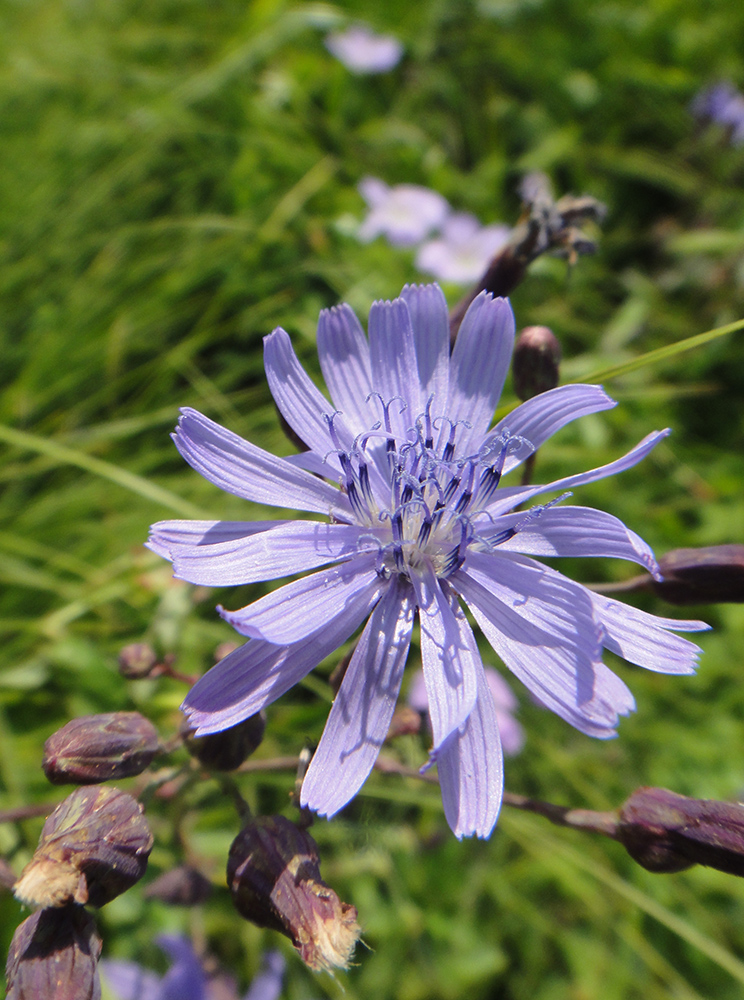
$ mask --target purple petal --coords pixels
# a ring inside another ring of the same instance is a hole
[[[463,727],[451,735],[436,756],[437,766],[445,813],[448,823],[458,839],[467,836],[489,837],[497,821],[503,794],[503,758],[494,702],[481,665],[478,671],[478,696],[474,707]],[[476,653],[475,640],[464,618],[461,625],[470,633],[470,640]]]
[[[517,453],[508,455],[504,464],[504,475],[518,465],[533,451],[538,449],[544,442],[561,428],[577,418],[617,406],[600,385],[564,385],[542,393],[516,407],[509,415],[498,422],[485,438],[484,445],[499,438],[506,432],[513,437],[524,437],[532,446],[532,450],[521,450]]]
[[[481,292],[472,302],[461,324],[452,354],[450,367],[449,400],[446,415],[449,421],[465,421],[470,425],[457,432],[458,455],[468,454],[472,447],[480,445],[490,423],[502,391],[512,352],[515,332],[514,317],[507,299],[493,298],[489,293]]]
[[[348,305],[342,304],[336,307],[321,311],[318,324],[317,337],[319,359],[324,378],[335,407],[342,412],[349,426],[355,435],[369,430],[376,418],[375,412],[366,401],[372,387],[369,345],[357,317]]]
[[[346,640],[368,615],[375,601],[375,596],[361,595],[345,614],[321,625],[316,632],[299,642],[289,646],[279,646],[254,638],[223,659],[195,684],[186,697],[181,707],[197,730],[197,735],[206,735],[223,730],[258,712],[303,679],[312,669]]]
[[[452,575],[450,581],[467,603],[484,635],[505,664],[543,704],[581,731],[600,738],[613,736],[619,714],[627,714],[634,705],[631,693],[600,661],[600,634],[594,619],[592,602],[588,590],[531,560],[505,554],[500,557],[472,552],[463,568]]]
[[[159,976],[134,962],[111,959],[105,959],[99,964],[104,977],[105,984],[109,986],[109,992],[118,1000],[161,1000],[161,982]]]
[[[513,713],[518,707],[518,702],[507,682],[498,671],[487,665],[484,669],[487,683],[493,699],[496,715],[496,720],[501,739],[504,756],[514,756],[520,752],[525,742],[525,734],[522,726],[514,717]]]
[[[220,609],[221,616],[242,635],[262,639],[280,645],[289,645],[299,641],[317,630],[319,622],[329,622],[339,616],[343,617],[349,607],[354,620],[359,599],[372,600],[379,594],[382,582],[376,570],[377,554],[370,555],[360,556],[351,561],[302,578],[277,589],[263,598],[242,609],[233,612]]]
[[[371,305],[369,317],[369,332],[372,385],[374,390],[380,393],[385,403],[392,402],[389,411],[393,434],[403,442],[407,437],[407,429],[413,426],[417,416],[423,411],[425,403],[422,399],[417,377],[417,361],[412,327],[408,307],[403,299],[399,298],[392,301],[376,301]]]
[[[179,451],[188,463],[208,480],[226,491],[255,502],[328,514],[336,509],[344,519],[350,518],[350,509],[344,496],[333,486],[250,443],[191,408],[183,408],[174,439]]]
[[[372,74],[385,72],[395,67],[403,54],[403,46],[394,36],[378,35],[363,25],[349,27],[346,31],[332,33],[326,37],[325,44],[329,51],[344,65],[351,71],[358,74]]]
[[[370,773],[389,728],[399,691],[409,647],[414,615],[414,595],[409,585],[392,581],[385,597],[377,604],[357,645],[332,708],[321,739],[302,785],[301,804],[327,816],[333,816],[355,795]]]
[[[264,581],[307,570],[357,554],[363,529],[358,526],[309,521],[239,522],[167,521],[153,525],[147,546],[158,554],[173,561],[175,577],[204,586],[225,586]]]
[[[433,418],[445,412],[448,395],[450,352],[449,320],[446,300],[438,285],[405,285],[400,296],[407,304],[413,333],[420,388],[420,400],[425,406],[429,398],[433,397],[431,410]]]
[[[201,963],[194,951],[192,944],[188,939],[169,935],[161,935],[156,939],[158,944],[168,955],[173,963],[161,982],[160,1000],[207,1000],[206,986],[207,980]]]
[[[477,669],[481,662],[478,652],[467,642],[462,629],[463,616],[451,591],[445,595],[439,582],[430,567],[422,567],[421,575],[413,574],[411,579],[416,591],[421,637],[421,652],[435,752],[448,736],[465,722],[474,706],[477,692]]]
[[[606,648],[629,661],[652,671],[673,674],[691,674],[695,672],[701,649],[691,641],[672,634],[667,630],[690,631],[708,630],[709,626],[702,622],[660,618],[601,595],[593,594],[592,598],[597,618],[602,624],[605,635],[603,643]]]
[[[267,951],[264,956],[261,970],[254,979],[249,990],[242,1000],[278,1000],[281,992],[286,963],[281,953],[277,951]]]
[[[608,557],[625,559],[643,565],[655,578],[660,578],[658,566],[649,546],[617,518],[604,512],[591,508],[567,506],[557,506],[549,508],[538,508],[519,514],[510,514],[498,520],[494,526],[500,529],[507,520],[513,520],[518,533],[498,546],[499,551],[513,551],[531,555],[575,557]]]

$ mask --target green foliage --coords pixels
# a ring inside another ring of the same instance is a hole
[[[213,606],[240,607],[261,592],[255,587],[209,593],[172,580],[169,567],[140,547],[150,522],[170,516],[252,517],[257,511],[205,483],[180,460],[168,437],[180,405],[193,405],[270,450],[288,453],[263,376],[260,338],[281,323],[312,373],[319,374],[313,348],[318,309],[345,299],[364,316],[374,297],[391,297],[416,274],[411,253],[353,239],[364,206],[355,186],[363,175],[429,185],[485,222],[517,220],[519,179],[526,170],[546,170],[559,192],[589,193],[608,203],[597,255],[570,267],[554,259],[539,260],[512,298],[518,325],[549,324],[564,344],[564,382],[602,372],[619,408],[565,429],[537,459],[541,480],[604,464],[656,427],[671,426],[675,434],[639,467],[575,495],[620,517],[661,552],[674,547],[737,542],[744,519],[741,331],[677,350],[672,346],[744,315],[744,151],[691,119],[688,103],[714,72],[744,86],[743,13],[727,0],[425,0],[417,5],[289,3],[284,0],[32,0],[6,3],[0,13],[0,233],[0,520],[0,783],[5,807],[60,799],[39,770],[43,739],[74,715],[139,707],[168,735],[176,726],[184,685],[172,680],[126,682],[116,673],[116,654],[125,643],[148,640],[188,675],[208,669],[216,646],[235,637]],[[506,1000],[687,1000],[738,997],[744,980],[744,907],[736,880],[707,870],[655,877],[635,867],[618,846],[550,827],[539,817],[505,814],[489,843],[457,843],[446,828],[436,790],[417,781],[375,774],[339,820],[314,826],[328,882],[358,907],[369,951],[335,981],[290,963],[286,995],[412,1000],[500,997]],[[686,610],[713,623],[697,678],[670,678],[615,664],[637,696],[638,710],[612,743],[592,742],[522,697],[527,747],[506,769],[510,789],[573,806],[610,809],[643,783],[701,797],[738,797],[744,778],[736,750],[744,740],[744,615],[738,605]],[[224,858],[239,821],[219,785],[192,783],[177,803],[162,795],[149,808],[154,830],[153,875],[191,856],[220,887],[209,905],[187,913],[144,901],[137,888],[109,905],[100,916],[106,953],[161,964],[151,940],[161,930],[188,930],[247,982],[271,936],[239,921],[224,890]],[[261,757],[293,755],[322,732],[335,660],[270,708]],[[353,77],[323,47],[324,32],[357,16],[399,36],[407,48],[401,66],[380,77]],[[285,811],[291,772],[242,776],[241,790],[256,811]],[[18,871],[35,846],[40,820],[0,825],[0,851]],[[571,564],[570,573],[586,582],[631,576],[623,564]],[[21,910],[7,895],[0,898],[0,937],[6,949]],[[391,751],[412,767],[425,760],[425,742],[408,737]],[[673,615],[661,602],[645,598],[646,609]]]

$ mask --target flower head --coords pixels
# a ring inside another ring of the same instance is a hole
[[[502,798],[502,754],[494,703],[464,604],[499,657],[544,705],[583,732],[603,739],[614,735],[618,718],[635,708],[629,688],[601,661],[602,647],[653,671],[693,673],[699,648],[668,630],[699,630],[703,624],[658,618],[586,589],[531,556],[609,556],[631,560],[657,573],[654,555],[643,540],[608,513],[563,503],[569,489],[621,472],[642,459],[667,432],[653,432],[622,458],[590,471],[535,486],[501,485],[504,477],[569,421],[616,405],[598,385],[566,385],[532,398],[491,427],[515,339],[510,303],[481,292],[470,305],[451,354],[447,307],[439,287],[406,286],[397,300],[372,304],[368,338],[346,304],[320,313],[318,355],[332,404],[315,386],[300,365],[284,329],[265,337],[265,365],[270,388],[281,413],[310,450],[291,459],[277,458],[191,409],[184,409],[174,439],[185,460],[216,485],[252,501],[312,512],[323,519],[250,522],[166,521],[153,526],[149,547],[173,562],[176,576],[207,587],[240,584],[316,570],[237,611],[220,610],[225,619],[250,640],[215,666],[193,688],[182,705],[197,733],[214,733],[259,711],[294,685],[365,623],[302,787],[301,803],[330,817],[363,786],[388,731],[417,619],[433,741],[446,818],[457,836],[491,834]],[[550,502],[516,510],[544,493],[554,494]]]
[[[476,218],[468,213],[453,213],[444,222],[441,236],[423,244],[417,253],[416,268],[440,280],[463,284],[470,284],[482,276],[494,255],[506,244],[512,232],[507,225],[492,225],[481,227]]]
[[[402,184],[390,187],[381,180],[367,176],[359,183],[359,189],[370,210],[358,232],[359,239],[368,242],[383,234],[393,246],[412,246],[424,239],[431,232],[441,226],[449,212],[449,206],[445,198],[437,192],[418,185]]]
[[[744,96],[734,87],[729,83],[723,82],[706,87],[696,96],[691,106],[692,113],[697,117],[705,121],[710,121],[726,127],[730,130],[730,140],[733,145],[744,145]]]
[[[403,45],[393,36],[380,35],[363,25],[357,25],[340,32],[335,32],[327,36],[325,40],[326,48],[350,71],[357,74],[375,74],[389,71],[397,65],[403,55]]]

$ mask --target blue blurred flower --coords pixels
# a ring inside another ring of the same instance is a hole
[[[393,714],[417,616],[433,740],[446,818],[457,836],[491,834],[502,798],[502,754],[495,711],[475,637],[459,603],[461,599],[502,661],[545,705],[583,732],[603,739],[614,735],[618,718],[635,708],[629,688],[600,660],[603,647],[649,670],[686,675],[694,670],[699,647],[667,630],[699,630],[704,624],[659,618],[592,592],[529,556],[602,556],[629,559],[659,574],[651,549],[615,517],[590,508],[560,505],[568,489],[624,471],[642,459],[668,432],[653,432],[623,457],[601,467],[544,485],[503,487],[500,480],[569,421],[616,405],[598,385],[566,385],[535,396],[489,427],[507,374],[514,338],[514,319],[508,301],[481,292],[469,307],[451,354],[447,306],[439,286],[405,286],[399,299],[371,306],[368,339],[350,307],[343,305],[321,312],[317,336],[320,364],[333,403],[329,403],[301,367],[286,332],[279,327],[263,342],[267,380],[281,414],[310,449],[290,459],[275,457],[191,409],[183,409],[174,440],[183,457],[212,483],[249,501],[314,512],[325,519],[248,522],[168,521],[153,525],[149,548],[173,561],[175,576],[204,586],[224,586],[269,580],[324,567],[235,612],[219,611],[249,642],[215,665],[193,688],[182,705],[199,734],[217,732],[262,709],[294,685],[368,620],[355,649],[302,787],[301,803],[327,816],[336,813],[358,792],[372,768]],[[515,510],[546,491],[560,495],[548,504]]]
[[[476,217],[468,213],[453,213],[443,223],[441,236],[425,243],[419,248],[415,262],[418,269],[442,281],[464,284],[470,284],[482,276],[494,255],[507,243],[512,231],[507,225],[481,226]]]
[[[692,113],[700,119],[722,125],[730,129],[730,137],[732,144],[739,145],[744,144],[744,96],[729,83],[724,82],[707,87],[698,94],[691,106]]]
[[[208,977],[188,938],[162,934],[156,941],[173,962],[167,973],[161,977],[133,962],[118,960],[104,960],[100,964],[106,981],[117,1000],[222,1000],[239,999],[233,982],[224,976]],[[281,990],[285,964],[280,952],[266,952],[263,969],[256,977],[242,1000],[278,1000]]]
[[[437,192],[418,185],[402,184],[391,187],[377,178],[367,177],[359,183],[359,190],[369,207],[369,211],[357,234],[362,241],[367,242],[383,234],[393,246],[414,246],[443,224],[450,210],[449,205],[445,198]]]
[[[328,50],[351,71],[357,74],[375,74],[389,71],[397,65],[403,55],[403,46],[394,36],[378,35],[365,25],[352,26],[344,31],[332,33],[326,37],[325,44]]]

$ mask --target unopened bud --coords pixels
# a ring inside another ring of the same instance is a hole
[[[190,907],[205,902],[212,892],[212,883],[197,870],[186,865],[182,865],[164,873],[153,881],[142,893],[145,898],[158,900],[171,905]]]
[[[530,326],[523,329],[516,340],[512,361],[513,382],[516,395],[523,401],[556,387],[558,383],[561,348],[557,339],[550,329],[544,326]]]
[[[666,601],[676,604],[689,604],[731,602],[744,602],[744,544],[727,544],[718,546],[676,549],[667,553],[658,560],[663,580],[650,582],[654,591]]]
[[[231,846],[227,869],[227,879],[234,905],[241,915],[259,926],[277,930],[291,939],[303,960],[311,969],[332,971],[334,967],[348,967],[360,932],[355,907],[340,901],[336,893],[323,882],[320,875],[318,847],[310,835],[282,816],[258,817],[243,829]]]
[[[649,870],[657,872],[678,872],[697,863],[734,875],[744,876],[744,804],[688,798],[664,789],[647,787],[636,790],[620,809],[618,837],[634,860]]]
[[[41,910],[26,919],[17,929],[12,939],[6,966],[7,988],[6,1000],[97,1000],[102,996],[97,968],[102,946],[92,917],[81,907],[71,904],[62,908]]]
[[[144,875],[153,840],[140,804],[131,796],[111,787],[95,786],[77,789],[58,806],[45,822],[37,849],[14,888],[15,895],[22,902],[30,906],[61,907],[71,901],[100,907],[134,885]]]
[[[90,784],[137,775],[146,769],[158,753],[158,734],[151,722],[137,712],[117,712],[81,717],[73,720],[52,735],[45,743],[42,767],[48,780],[54,784]]]
[[[158,662],[158,658],[152,647],[144,643],[133,643],[122,648],[118,659],[120,675],[128,679],[142,679],[148,677]]]
[[[265,730],[266,718],[264,712],[259,712],[241,722],[218,733],[197,737],[192,734],[187,719],[183,725],[184,743],[188,752],[207,768],[220,771],[236,770],[261,744]]]

